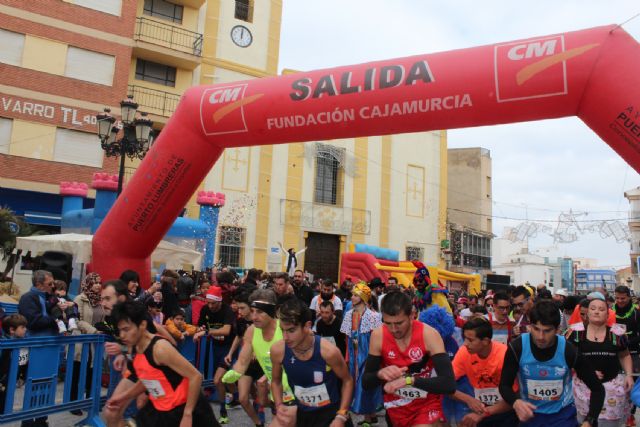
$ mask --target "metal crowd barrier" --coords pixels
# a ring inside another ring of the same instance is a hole
[[[89,414],[80,424],[101,427],[105,426],[99,416],[100,407],[101,381],[105,336],[101,335],[79,335],[77,336],[35,337],[20,339],[0,340],[0,351],[10,351],[10,363],[5,393],[6,395],[4,408],[0,408],[0,424],[32,419],[72,410],[86,410]],[[14,402],[18,385],[19,358],[26,355],[25,349],[28,351],[27,371],[24,386],[24,393],[21,405]],[[74,356],[76,352],[76,345],[80,346],[80,359],[81,365],[79,373],[77,399],[71,399],[71,392]],[[62,395],[61,399],[56,396],[60,367],[65,366]],[[94,360],[90,390],[86,390],[87,371],[90,357]]]
[[[211,337],[203,337],[198,340],[198,342],[194,342],[191,337],[187,337],[179,344],[178,349],[183,356],[197,368],[203,377],[202,388],[214,387],[214,383],[213,379],[215,375],[215,362],[213,355],[213,346],[217,344]],[[213,392],[215,395],[215,388]]]
[[[0,308],[4,309],[5,315],[16,314],[18,313],[18,304],[0,302]]]
[[[10,351],[9,369],[5,393],[5,406],[0,408],[0,424],[23,421],[73,410],[84,410],[88,412],[87,418],[77,424],[99,427],[106,426],[100,418],[100,410],[107,397],[101,396],[105,335],[92,335],[34,337],[15,339],[0,340],[0,352]],[[179,352],[203,374],[202,388],[210,388],[214,387],[215,362],[213,355],[213,347],[217,343],[209,337],[204,337],[195,342],[190,336],[178,345]],[[76,399],[71,399],[72,378],[76,346],[80,346],[80,368]],[[16,400],[18,388],[18,374],[21,361],[28,353],[28,361],[22,402]],[[90,390],[86,392],[87,371],[92,367]],[[62,382],[62,397],[57,397],[60,373],[64,374]],[[211,398],[217,397],[214,388]]]

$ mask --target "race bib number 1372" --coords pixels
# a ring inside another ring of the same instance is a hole
[[[487,406],[491,406],[496,404],[500,399],[500,395],[497,387],[490,388],[474,389],[474,393],[477,400],[478,400],[482,403]]]

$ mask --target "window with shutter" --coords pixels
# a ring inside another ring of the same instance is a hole
[[[3,63],[16,66],[22,66],[22,58],[24,46],[25,36],[26,35],[2,29],[0,29],[0,52],[0,63]]]
[[[90,133],[61,128],[58,128],[56,132],[56,138],[53,161],[96,167],[102,167],[103,153],[98,140],[94,133]]]
[[[115,69],[115,57],[113,56],[87,50],[71,46],[67,48],[67,58],[65,72],[65,76],[81,80],[111,86],[113,82],[113,78]]]
[[[12,129],[13,119],[0,118],[0,153],[7,154],[9,153],[9,149]]]
[[[73,0],[72,2],[77,5],[113,15],[120,16],[121,12],[122,4],[122,0]]]

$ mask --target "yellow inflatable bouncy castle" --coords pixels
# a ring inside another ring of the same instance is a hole
[[[392,250],[369,245],[351,244],[349,252],[341,254],[340,282],[344,281],[347,276],[351,276],[354,282],[361,280],[368,282],[378,276],[385,284],[391,275],[398,279],[398,283],[405,287],[412,286],[417,268],[412,261],[399,261],[399,252]],[[468,283],[468,295],[478,295],[481,290],[481,276],[477,274],[467,274],[457,273],[431,266],[426,266],[432,284],[441,284],[445,286],[447,281],[460,281]]]

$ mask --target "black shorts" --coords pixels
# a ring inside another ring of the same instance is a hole
[[[179,427],[183,415],[185,404],[181,405],[169,411],[157,411],[150,400],[138,413],[135,418],[137,426],[142,427]],[[192,419],[192,427],[219,427],[219,424],[215,417],[211,406],[202,393],[201,393],[194,409]]]
[[[518,419],[516,415],[515,411],[511,410],[510,411],[503,413],[498,414],[484,418],[481,422],[476,425],[479,427],[510,427],[518,425]]]
[[[336,405],[331,405],[326,407],[313,410],[301,410],[300,406],[298,406],[296,422],[296,427],[328,427],[332,423],[336,416],[339,407]],[[353,425],[350,418],[345,424],[346,427],[352,427]]]
[[[214,374],[217,369],[221,368],[228,371],[231,367],[224,360],[225,356],[229,353],[230,346],[223,346],[219,345],[214,341],[213,347],[213,351],[212,355],[214,362]]]
[[[258,362],[254,360],[250,364],[247,369],[244,375],[249,376],[251,377],[254,382],[258,380],[264,375],[264,370],[263,372],[262,368]]]

